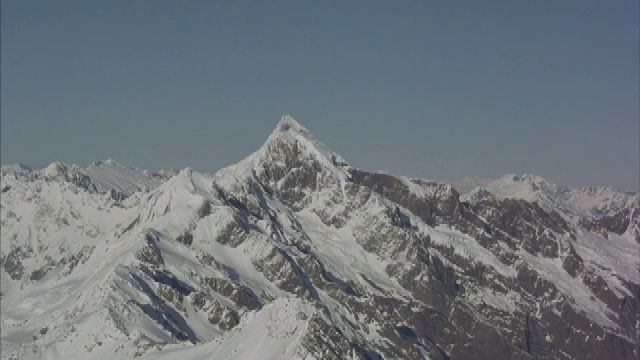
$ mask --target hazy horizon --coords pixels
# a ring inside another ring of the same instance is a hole
[[[289,114],[356,168],[421,178],[458,181],[467,176],[494,179],[506,174],[535,174],[563,186],[608,186],[640,192],[639,2],[570,1],[559,3],[489,1],[451,4],[415,2],[339,2],[303,3],[280,1],[270,4],[220,3],[85,3],[1,2],[1,64],[0,163],[21,163],[37,169],[56,161],[87,167],[92,162],[111,158],[127,166],[150,170],[191,167],[202,172],[212,172],[240,161],[262,145],[283,114]]]

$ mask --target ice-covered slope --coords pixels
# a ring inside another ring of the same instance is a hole
[[[52,168],[48,177],[6,176],[9,189],[1,193],[2,358],[230,358],[433,358],[520,358],[631,359],[638,356],[640,281],[634,261],[640,254],[640,244],[634,240],[635,213],[625,215],[629,230],[604,237],[534,203],[516,199],[487,198],[482,201],[462,202],[454,186],[356,169],[326,147],[291,117],[284,117],[262,147],[243,161],[208,177],[188,168],[157,186],[119,200],[83,185],[75,170]],[[110,178],[113,188],[122,180]]]

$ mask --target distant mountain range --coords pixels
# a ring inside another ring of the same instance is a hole
[[[284,116],[261,148],[241,162],[209,175],[192,170],[151,172],[128,167],[108,159],[85,168],[56,162],[39,171],[15,164],[1,167],[0,247],[1,359],[78,358],[257,359],[278,358],[331,359],[637,359],[640,355],[640,196],[607,187],[563,187],[533,175],[506,175],[496,180],[471,178],[459,183],[436,182],[357,169],[324,145],[291,117]]]

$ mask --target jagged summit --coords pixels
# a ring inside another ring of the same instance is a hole
[[[277,125],[268,138],[263,146],[263,148],[274,142],[281,141],[285,141],[298,142],[305,145],[309,145],[316,148],[321,152],[326,155],[332,154],[338,156],[338,155],[334,153],[324,144],[320,141],[306,128],[299,123],[292,117],[289,115],[283,115]]]
[[[303,133],[309,133],[309,131],[297,122],[292,116],[288,115],[282,115],[281,119],[277,125],[276,130],[282,132],[287,131],[291,131]]]
[[[253,176],[271,164],[276,164],[288,168],[299,166],[304,163],[311,164],[317,163],[322,167],[337,174],[339,178],[347,177],[346,171],[350,166],[343,157],[333,151],[320,141],[306,128],[289,115],[283,115],[280,120],[263,145],[255,152],[237,164],[224,168],[216,173],[218,178],[229,176],[242,179]]]
[[[59,178],[63,178],[67,180],[70,177],[81,177],[86,175],[83,169],[78,166],[74,164],[65,164],[61,162],[56,161],[41,170],[42,175],[46,178],[50,179]]]

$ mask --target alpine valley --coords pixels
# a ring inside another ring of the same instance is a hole
[[[507,175],[460,193],[450,183],[421,180],[354,168],[290,117],[285,115],[260,149],[241,162],[210,175],[192,170],[151,172],[130,168],[108,159],[85,168],[56,162],[38,171],[14,164],[1,167],[1,359],[590,359],[638,359],[640,355],[640,202],[638,194],[604,187],[562,187],[532,175]]]

